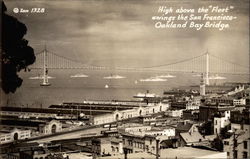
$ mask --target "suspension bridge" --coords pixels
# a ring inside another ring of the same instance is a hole
[[[49,51],[45,48],[44,50],[36,54],[36,61],[33,65],[28,68],[33,69],[43,69],[44,80],[42,85],[49,85],[48,80],[48,70],[53,69],[74,69],[97,70],[113,70],[136,71],[152,71],[175,72],[198,73],[204,73],[205,77],[206,84],[209,85],[209,74],[221,74],[244,75],[249,75],[249,66],[245,66],[238,63],[233,62],[207,52],[198,56],[188,58],[179,60],[175,62],[151,66],[141,67],[113,67],[105,66],[89,65],[80,61],[68,58]]]

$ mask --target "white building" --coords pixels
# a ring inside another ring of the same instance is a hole
[[[158,103],[150,106],[144,107],[142,107],[131,109],[119,111],[116,111],[112,113],[95,116],[93,120],[94,125],[104,124],[126,119],[137,117],[145,115],[153,114],[161,112],[165,112],[169,107],[169,104]]]
[[[20,140],[27,139],[31,137],[31,130],[24,130],[15,128],[10,130],[4,129],[3,128],[0,132],[0,144],[8,143],[13,141],[16,140]]]
[[[100,150],[101,155],[108,155],[115,156],[121,154],[123,154],[123,149],[122,138],[110,137],[106,138],[101,138],[100,141],[101,142],[100,145]]]
[[[224,115],[225,114],[226,115],[219,117],[214,117],[214,134],[219,134],[221,133],[221,129],[226,127],[226,126],[230,124],[230,111],[225,111]]]
[[[186,110],[198,110],[201,103],[201,96],[196,96],[198,97],[191,97],[191,98],[186,105]]]
[[[233,101],[233,105],[246,105],[246,99],[240,98],[242,99],[234,99]]]
[[[152,129],[145,132],[145,135],[158,136],[166,136],[168,137],[175,136],[175,128],[169,127],[162,128],[154,127]]]
[[[62,124],[61,122],[56,120],[52,120],[52,121],[42,124],[39,125],[39,132],[43,134],[50,134],[62,131]]]
[[[200,96],[194,96],[192,99],[192,100],[194,104],[199,106],[201,103],[201,101],[202,97]]]
[[[183,115],[183,110],[169,110],[165,112],[165,115],[172,117],[182,117]]]
[[[151,126],[142,126],[144,125],[141,126],[127,127],[123,130],[126,130],[124,131],[131,134],[136,135],[144,136],[146,131],[147,131],[151,130]]]
[[[199,105],[195,104],[197,103],[192,102],[188,102],[186,106],[186,110],[198,110],[199,109]]]
[[[146,115],[142,117],[143,121],[143,123],[147,123],[154,122],[156,121],[156,117],[154,116],[148,115]]]

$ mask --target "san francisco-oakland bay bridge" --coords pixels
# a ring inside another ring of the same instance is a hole
[[[249,75],[249,67],[238,63],[233,62],[210,53],[208,51],[200,55],[193,57],[177,60],[179,61],[169,63],[150,66],[142,67],[113,67],[107,66],[89,65],[83,62],[76,60],[63,56],[57,54],[49,51],[45,48],[44,50],[36,54],[36,61],[29,69],[43,69],[44,80],[42,84],[47,85],[48,83],[48,70],[53,69],[73,69],[96,70],[113,70],[136,71],[149,71],[172,72],[195,73],[204,73],[205,80],[207,85],[209,85],[209,74],[220,74],[243,75]]]

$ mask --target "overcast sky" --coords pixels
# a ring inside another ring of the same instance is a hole
[[[106,66],[110,65],[121,66],[142,67],[168,63],[195,56],[205,53],[207,49],[211,53],[237,63],[248,65],[249,57],[249,7],[249,0],[217,0],[219,1],[199,0],[160,1],[152,0],[80,0],[58,0],[54,1],[44,0],[4,0],[8,9],[8,13],[16,17],[21,21],[27,25],[28,32],[25,38],[29,40],[30,44],[37,52],[41,51],[46,43],[48,50],[57,54],[82,61],[88,64],[102,65]],[[157,15],[158,6],[164,6],[196,8],[210,5],[217,5],[222,7],[226,5],[235,7],[232,15],[237,16],[237,18],[234,22],[230,22],[230,29],[219,31],[216,29],[205,29],[198,31],[191,29],[155,29],[154,23],[151,19],[153,15]],[[46,8],[45,14],[28,14],[22,13],[16,14],[12,11],[15,7],[27,9],[34,7]]]

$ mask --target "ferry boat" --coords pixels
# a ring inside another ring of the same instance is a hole
[[[71,75],[70,78],[85,78],[90,76],[83,74],[77,74],[75,75]]]
[[[175,78],[176,76],[168,74],[167,75],[163,75],[155,76],[158,78]]]
[[[132,97],[136,98],[151,98],[160,97],[154,93],[149,93],[148,91],[145,93],[138,93]]]
[[[118,75],[113,75],[111,74],[110,76],[102,77],[105,79],[121,79],[126,78],[126,77]]]
[[[144,79],[140,79],[141,82],[164,82],[168,80],[166,79],[165,79],[157,77],[149,77],[151,78]]]

